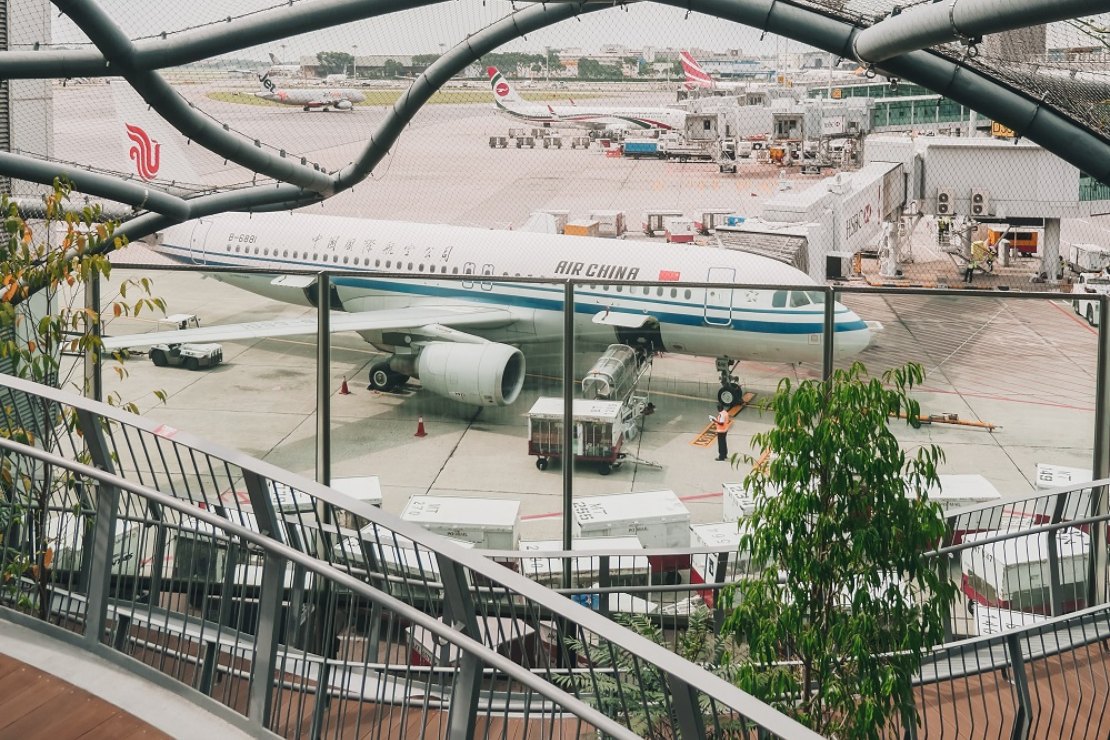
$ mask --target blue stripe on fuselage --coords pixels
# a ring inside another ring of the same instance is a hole
[[[367,272],[368,277],[333,276],[331,281],[334,286],[417,295],[561,312],[563,308],[562,289],[533,283],[516,283],[492,280],[492,276],[477,274],[469,276],[468,282],[529,291],[539,295],[507,295],[496,291],[461,287],[461,282],[449,281],[436,285],[429,285],[425,282],[436,280],[430,275],[413,274],[413,281],[369,277],[374,273]],[[662,312],[637,308],[636,304],[643,304],[653,309],[666,305],[701,308],[701,304],[684,303],[628,294],[612,294],[582,291],[584,297],[617,300],[633,306],[614,306],[612,310],[629,313],[644,312],[663,323],[724,328],[755,333],[790,335],[823,333],[823,310],[809,311],[759,308],[753,309],[733,306],[731,324],[705,322],[703,313]],[[193,267],[202,268],[206,266],[234,268],[248,266],[230,262],[213,260],[211,254],[205,253],[207,262],[203,265],[193,261],[191,249],[163,243],[158,249],[167,256]],[[737,314],[771,314],[777,316],[812,316],[814,320],[801,323],[738,318]],[[268,263],[287,264],[301,269],[319,267],[325,269],[335,269],[336,265],[318,264],[268,257]],[[836,321],[836,332],[860,331],[868,327],[858,318],[854,321]],[[575,313],[592,315],[598,312],[600,306],[575,302]],[[848,308],[840,307],[836,314],[849,314]],[[722,312],[724,307],[711,307],[712,311]],[[555,294],[545,298],[544,293]]]

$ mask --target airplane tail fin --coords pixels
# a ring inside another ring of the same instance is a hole
[[[680,52],[680,59],[685,77],[685,86],[688,89],[701,88],[711,88],[715,87],[715,83],[711,77],[692,56],[688,51],[684,50]]]
[[[501,107],[507,107],[511,104],[520,104],[524,102],[515,89],[510,83],[499,71],[496,67],[491,66],[486,69],[490,79],[491,88],[494,95],[495,103]]]
[[[203,184],[204,180],[195,168],[194,161],[186,152],[187,141],[184,136],[150,109],[146,102],[126,83],[110,84],[114,105],[119,142],[110,169],[129,173],[144,181],[175,182],[186,184]],[[193,150],[199,153],[206,150],[194,145]]]

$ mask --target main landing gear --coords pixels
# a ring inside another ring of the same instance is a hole
[[[368,389],[384,392],[392,391],[403,386],[410,377],[392,370],[388,362],[379,362],[371,367],[369,378],[369,384]]]
[[[721,386],[717,394],[717,400],[727,409],[740,403],[743,396],[743,390],[738,377],[732,373],[739,366],[739,360],[733,360],[727,356],[716,357],[716,368],[720,377]]]

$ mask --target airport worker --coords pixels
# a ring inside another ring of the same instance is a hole
[[[727,432],[731,423],[732,419],[723,403],[718,403],[717,408],[717,414],[710,417],[715,425],[718,452],[717,461],[724,461],[728,458],[727,441]]]
[[[964,279],[965,283],[972,284],[974,272],[978,267],[978,261],[973,257],[968,260],[965,270]]]

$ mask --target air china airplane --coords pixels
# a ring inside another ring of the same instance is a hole
[[[337,110],[353,110],[353,104],[363,102],[365,97],[361,91],[342,88],[322,88],[318,89],[304,88],[278,88],[267,75],[260,75],[259,80],[265,90],[254,94],[257,97],[286,105],[301,106],[305,112],[315,109],[333,108]]]
[[[152,248],[173,260],[202,270],[211,266],[278,271],[290,269],[352,271],[332,278],[329,304],[340,311],[331,318],[332,331],[353,331],[389,357],[370,368],[370,386],[389,391],[416,377],[426,391],[463,403],[479,406],[512,404],[522,389],[526,370],[525,351],[561,342],[563,327],[563,286],[552,283],[513,283],[517,276],[587,281],[576,289],[574,309],[577,352],[603,351],[612,342],[626,343],[647,353],[662,351],[718,358],[721,387],[717,399],[729,405],[742,393],[731,374],[740,360],[780,362],[818,361],[822,354],[822,294],[804,289],[813,283],[805,274],[785,264],[754,254],[701,246],[676,245],[288,213],[254,215],[225,214],[168,228]],[[155,344],[313,334],[318,327],[315,318],[204,327],[104,339],[108,349]],[[219,272],[216,279],[275,300],[307,306],[319,304],[313,276]],[[838,354],[849,357],[868,346],[873,328],[841,304],[835,307]],[[793,291],[686,287],[681,281],[799,285]],[[655,281],[659,286],[601,285],[604,280]],[[402,280],[388,273],[404,273],[414,279]]]
[[[595,130],[683,129],[687,112],[674,108],[648,107],[555,106],[528,102],[521,98],[511,84],[496,68],[491,66],[487,70],[497,109],[511,118],[542,126],[560,125]]]

